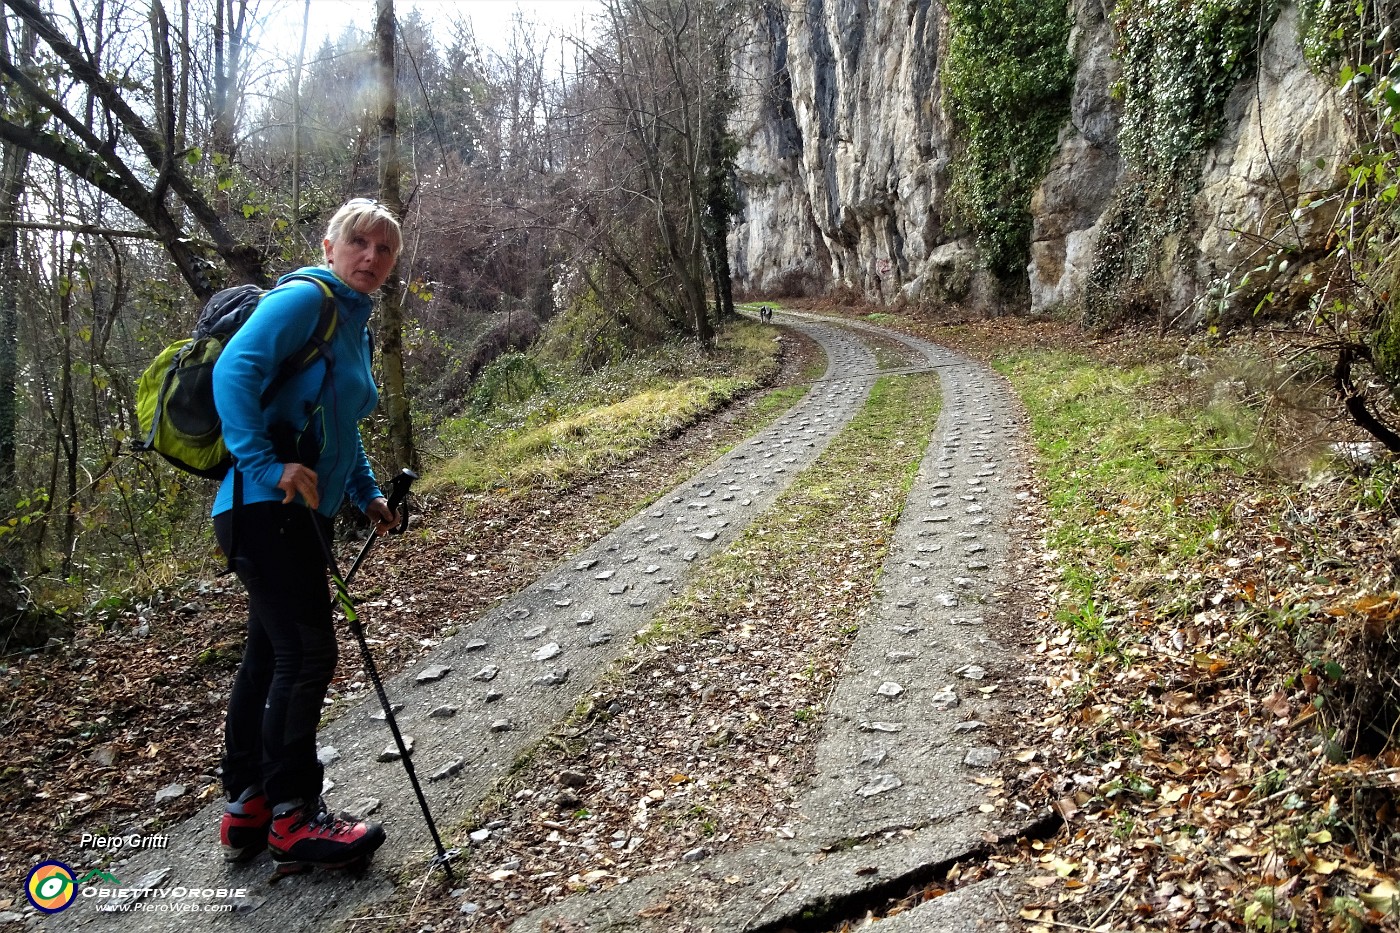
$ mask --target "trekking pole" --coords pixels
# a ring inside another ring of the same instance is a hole
[[[418,778],[407,747],[400,730],[390,701],[375,663],[349,593],[347,579],[340,574],[330,542],[314,514],[310,517],[322,547],[341,610],[360,648],[365,668],[374,686],[405,770],[423,815],[437,853],[429,867],[442,866],[449,881],[454,880],[450,860],[458,854],[458,849],[445,849]],[[417,475],[405,468],[393,481],[389,501],[390,510],[397,513]],[[407,528],[408,510],[404,505],[403,518],[391,533],[401,533]],[[357,568],[374,540],[374,535],[362,549],[352,569]]]

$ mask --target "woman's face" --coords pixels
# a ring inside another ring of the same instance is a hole
[[[338,241],[323,240],[323,247],[327,264],[342,280],[361,293],[370,294],[382,286],[392,271],[396,257],[383,227],[372,227],[361,231],[344,231]]]

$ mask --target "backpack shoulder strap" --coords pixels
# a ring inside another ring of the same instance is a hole
[[[265,408],[292,377],[309,367],[318,359],[325,359],[328,371],[334,362],[331,341],[338,323],[337,305],[332,290],[324,281],[308,275],[294,275],[287,278],[315,283],[322,292],[322,302],[316,326],[306,344],[292,354],[280,364],[277,372],[260,397],[260,406]]]

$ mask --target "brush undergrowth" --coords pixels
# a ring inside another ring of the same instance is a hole
[[[561,487],[629,459],[656,441],[670,437],[748,391],[771,380],[779,364],[771,329],[740,321],[721,334],[714,349],[707,351],[692,343],[674,343],[587,374],[567,373],[542,364],[539,377],[530,380],[526,397],[481,405],[466,415],[446,422],[439,431],[439,459],[429,472],[426,488],[452,486],[466,492]]]

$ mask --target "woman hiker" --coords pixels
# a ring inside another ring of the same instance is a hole
[[[219,831],[225,860],[245,861],[267,847],[281,870],[340,866],[368,859],[386,838],[379,823],[337,820],[322,801],[323,768],[317,757],[316,730],[338,657],[324,548],[313,521],[329,541],[333,517],[347,495],[385,534],[395,521],[365,455],[357,423],[374,409],[379,396],[371,374],[368,324],[374,292],[387,280],[403,244],[395,216],[375,201],[358,197],[344,204],[331,219],[323,240],[324,266],[303,268],[294,274],[324,281],[334,298],[337,318],[324,357],[289,379],[264,408],[260,398],[284,359],[306,345],[318,326],[325,294],[315,282],[283,279],[231,339],[214,367],[214,393],[225,441],[237,465],[224,477],[212,510],[216,536],[248,593],[247,639],[227,709],[222,779],[228,801]]]

